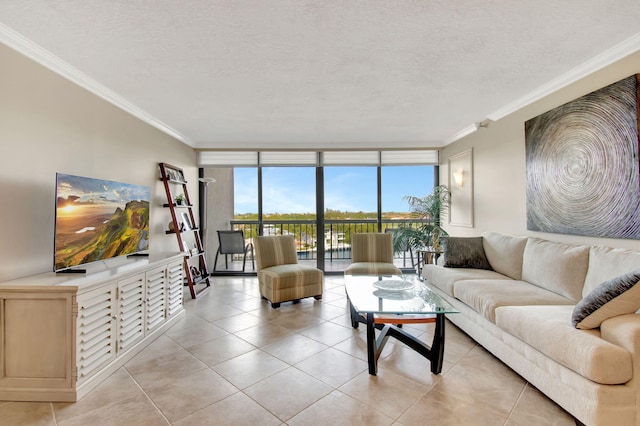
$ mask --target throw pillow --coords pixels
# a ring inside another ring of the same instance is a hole
[[[464,268],[485,269],[490,270],[492,269],[486,257],[483,245],[483,237],[444,237],[442,241],[444,260],[444,266],[454,268]]]
[[[608,318],[636,312],[640,307],[640,285],[635,285],[640,282],[640,268],[632,272],[604,282],[595,288],[576,305],[572,314],[572,322],[575,327],[581,329],[591,329],[599,327],[602,322]]]

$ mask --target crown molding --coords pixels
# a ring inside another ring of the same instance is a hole
[[[15,50],[99,97],[168,135],[194,148],[198,147],[195,143],[182,134],[82,72],[35,43],[0,22],[0,42]],[[488,119],[496,121],[553,93],[575,82],[640,50],[640,33],[637,34],[564,74],[556,78],[488,115]],[[443,142],[443,147],[477,131],[476,126],[472,124],[456,133]]]
[[[626,57],[640,50],[640,32],[636,35],[616,45],[566,73],[561,75],[515,101],[508,104],[486,117],[492,120],[496,121],[573,83]]]
[[[473,125],[468,126],[465,128],[456,133],[451,137],[445,140],[443,146],[449,145],[450,144],[460,139],[477,131],[477,128],[474,123]]]
[[[520,98],[508,104],[487,116],[489,120],[496,121],[525,107],[579,80],[640,50],[640,32],[636,35],[618,44],[568,72],[563,74]],[[461,130],[445,141],[445,145],[450,144],[478,130],[474,124]]]
[[[141,109],[126,99],[90,77],[45,49],[0,22],[0,42],[22,54],[61,76],[69,80],[99,97],[168,135],[188,145],[193,147],[193,143],[181,133]]]

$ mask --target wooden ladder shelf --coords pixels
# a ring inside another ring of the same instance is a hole
[[[164,185],[167,201],[163,206],[169,209],[171,216],[171,222],[166,234],[176,234],[179,250],[185,253],[184,262],[185,285],[188,285],[193,300],[200,294],[211,286],[211,278],[206,263],[205,254],[199,228],[196,223],[192,204],[189,197],[186,181],[182,169],[165,163],[159,163],[161,175],[160,179]],[[190,242],[195,246],[189,247]]]

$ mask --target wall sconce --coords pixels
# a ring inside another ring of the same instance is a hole
[[[459,169],[454,172],[453,171],[453,176],[454,184],[458,187],[463,187],[464,181],[464,171],[461,169]]]

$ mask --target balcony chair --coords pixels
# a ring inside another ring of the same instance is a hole
[[[287,301],[299,302],[301,298],[313,297],[317,300],[322,299],[323,287],[323,272],[315,267],[298,263],[297,254],[295,246],[295,239],[293,235],[280,235],[276,236],[266,236],[254,237],[260,294],[263,298],[268,300],[273,308],[278,308],[282,302]]]
[[[370,275],[401,275],[402,271],[393,264],[393,246],[391,233],[360,233],[351,235],[351,249],[352,263],[345,270],[345,275],[359,275],[363,274]]]
[[[253,270],[255,270],[254,253],[254,247],[252,243],[245,244],[244,236],[242,230],[217,230],[218,236],[219,246],[215,256],[213,271],[216,271],[218,255],[222,254],[225,258],[225,268],[228,269],[228,255],[241,254],[243,255],[243,265],[242,270],[244,273],[246,262],[247,254],[250,250]]]

